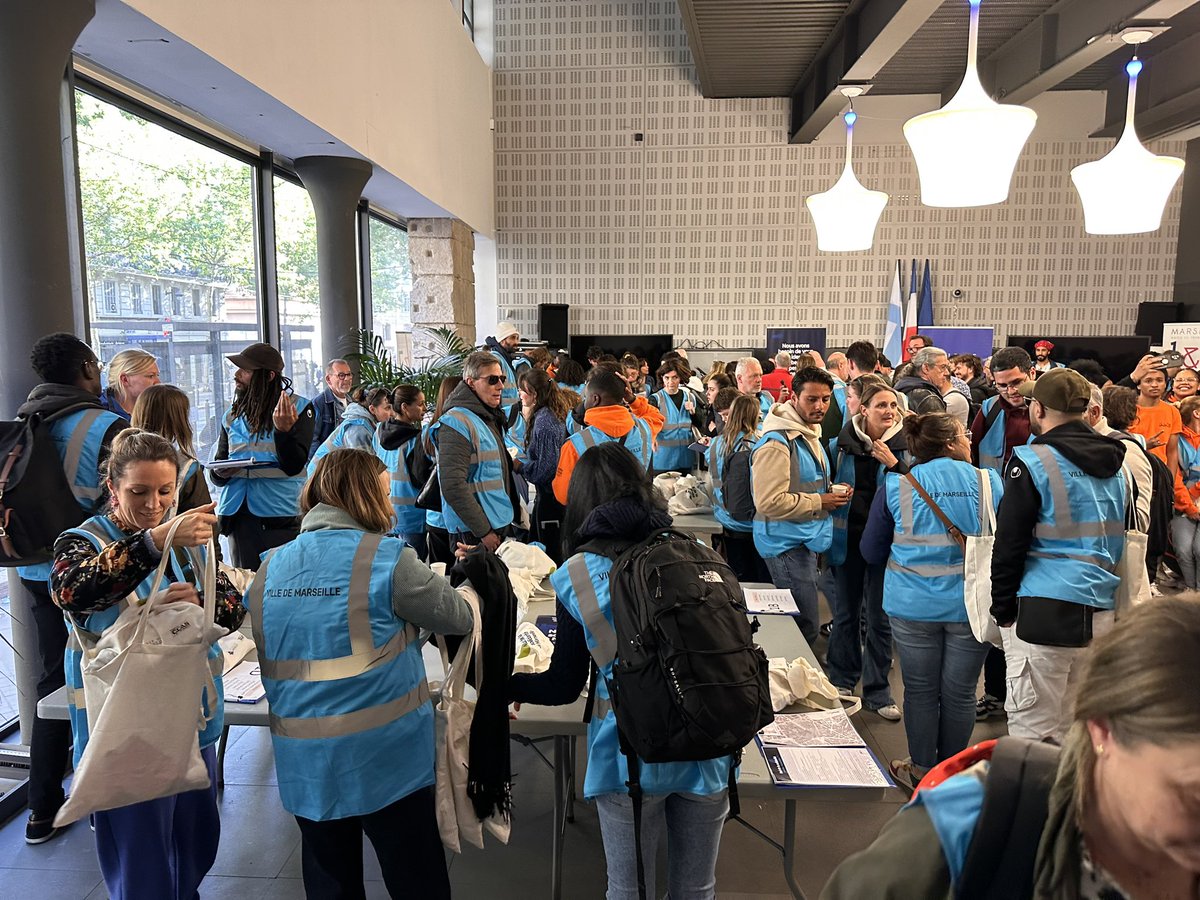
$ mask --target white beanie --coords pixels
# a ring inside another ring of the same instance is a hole
[[[498,342],[502,342],[507,338],[511,336],[519,336],[521,332],[510,322],[505,321],[498,323],[495,336]]]

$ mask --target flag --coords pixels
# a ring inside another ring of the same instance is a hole
[[[917,309],[918,305],[917,292],[917,266],[915,258],[912,262],[912,270],[909,293],[904,315],[903,360],[907,362],[910,358],[908,352],[908,342],[918,331]]]
[[[897,365],[903,353],[902,339],[903,329],[903,321],[902,296],[900,278],[900,263],[898,259],[893,272],[892,284],[890,289],[886,330],[883,351],[888,358],[892,365]]]
[[[933,312],[930,262],[927,258],[925,262],[918,309],[917,318],[918,327],[934,326],[934,317]]]

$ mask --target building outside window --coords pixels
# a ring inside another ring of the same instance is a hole
[[[407,349],[403,338],[397,339],[397,333],[412,333],[410,296],[412,284],[407,231],[372,215],[369,225],[370,247],[370,273],[373,331],[382,338],[386,346],[399,361],[406,362]]]
[[[323,368],[324,360],[320,359],[321,341],[315,212],[307,191],[299,185],[276,176],[274,182],[276,255],[281,335],[280,350],[285,362],[285,375],[291,379],[295,392],[311,399],[323,386]]]

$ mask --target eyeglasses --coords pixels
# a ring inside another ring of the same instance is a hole
[[[973,436],[972,431],[968,429],[963,431],[963,435],[967,440],[971,440]]]
[[[500,374],[498,375],[493,375],[483,376],[478,380],[483,380],[490,386],[494,386],[498,384],[504,384],[507,380],[505,375]]]
[[[998,382],[994,383],[997,389],[1003,391],[1017,391],[1023,383],[1029,380],[1028,378],[1022,378],[1021,380],[1012,382],[1005,384]]]
[[[342,379],[348,379],[354,377],[352,372],[341,373],[339,372],[335,372],[331,373],[331,377],[341,380]]]

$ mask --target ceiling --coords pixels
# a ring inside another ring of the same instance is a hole
[[[791,141],[810,142],[845,106],[840,90],[850,85],[881,95],[940,94],[948,98],[961,78],[967,51],[969,12],[964,0],[679,0],[702,92],[707,97],[790,97],[792,104]],[[1200,79],[1191,76],[1192,62],[1200,52],[1200,0],[984,0],[980,16],[979,57],[982,82],[999,98],[1021,103],[1046,90],[1110,90],[1105,126],[1098,134],[1113,130],[1123,116],[1125,84],[1122,66],[1132,53],[1120,35],[1135,28],[1148,28],[1155,36],[1140,49],[1148,66],[1139,83],[1138,126],[1151,138],[1200,124]]]

